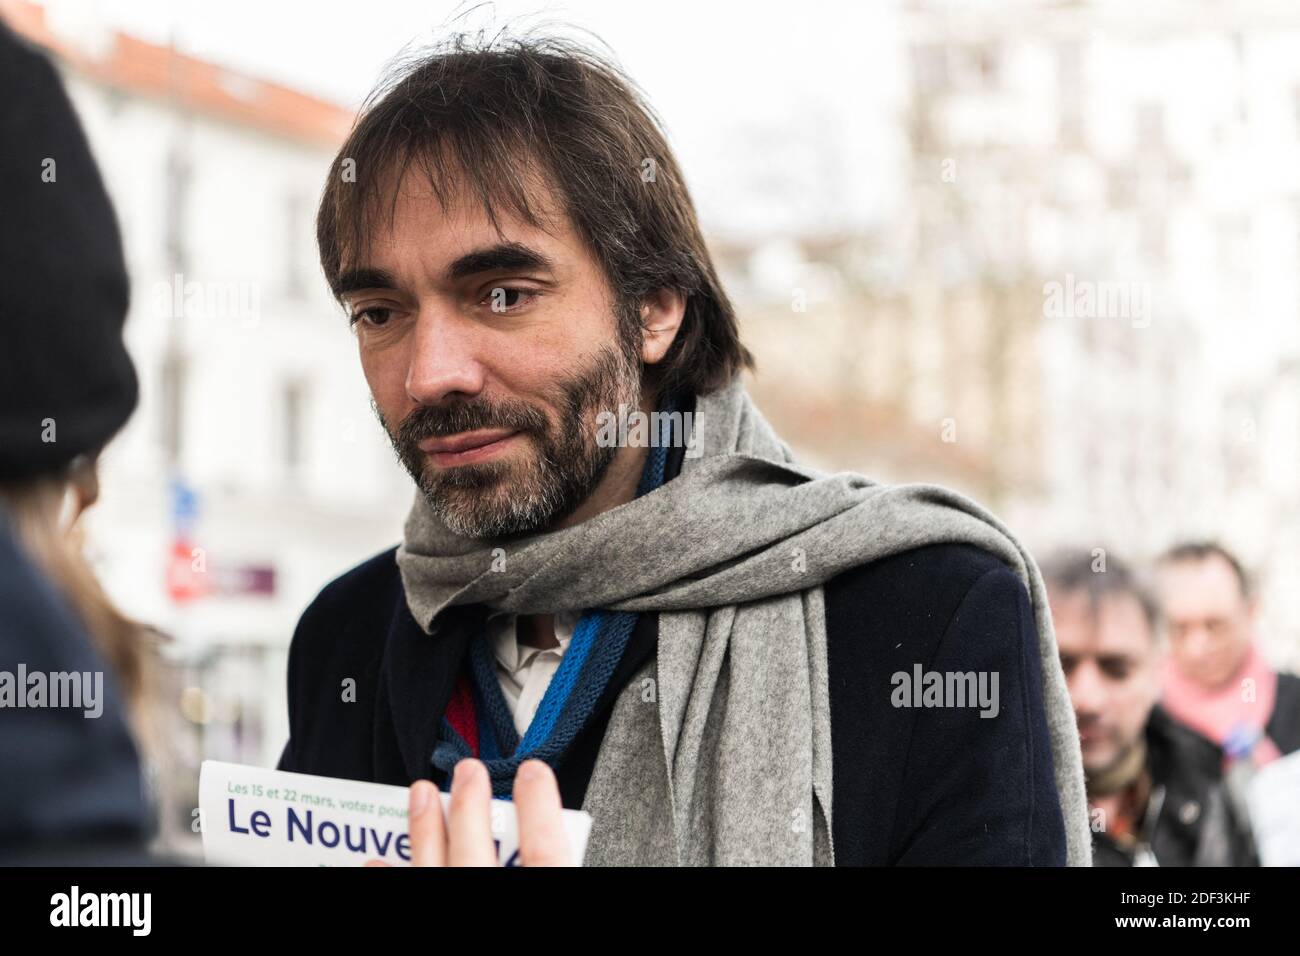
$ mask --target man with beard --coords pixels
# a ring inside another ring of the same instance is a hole
[[[1036,566],[1014,538],[980,507],[938,487],[882,487],[854,474],[824,475],[799,465],[747,397],[741,374],[753,365],[709,257],[683,177],[653,114],[618,69],[569,41],[458,38],[406,65],[375,94],[329,173],[317,221],[322,268],[351,320],[376,410],[419,489],[400,545],[331,582],[301,618],[289,659],[290,734],[281,769],[412,786],[413,811],[431,804],[429,781],[451,792],[448,843],[420,855],[432,863],[486,861],[488,796],[517,797],[524,862],[554,862],[525,832],[566,805],[594,816],[585,864],[1087,864],[1090,852],[1075,728]],[[891,674],[1000,676],[997,713],[940,692],[899,700]],[[693,416],[695,434],[661,434],[607,448],[600,425],[618,412]]]
[[[1221,776],[1222,749],[1170,715],[1158,702],[1166,648],[1154,599],[1126,565],[1114,558],[1077,550],[1056,555],[1043,564],[1063,667],[1077,717],[1092,821],[1095,866],[1254,865],[1254,848],[1245,824],[1234,811]]]

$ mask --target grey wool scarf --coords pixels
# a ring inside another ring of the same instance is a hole
[[[572,527],[499,541],[453,535],[417,493],[397,558],[411,613],[434,636],[434,617],[446,607],[475,603],[519,615],[594,608],[659,613],[657,654],[624,688],[614,706],[583,806],[595,818],[584,862],[588,865],[832,865],[831,738],[823,584],[841,572],[898,553],[935,543],[968,543],[990,552],[1020,576],[1028,589],[1037,625],[1045,707],[1071,865],[1089,865],[1091,853],[1083,775],[1075,721],[1059,661],[1042,579],[1030,555],[994,517],[967,499],[934,485],[882,485],[852,473],[825,474],[799,465],[751,401],[740,379],[696,401],[693,443],[678,477],[643,496]]]

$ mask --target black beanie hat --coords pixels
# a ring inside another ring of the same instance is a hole
[[[0,481],[54,472],[80,454],[96,452],[125,424],[137,401],[137,380],[121,334],[128,306],[128,283],[116,219],[80,125],[53,66],[44,55],[18,38],[0,21]]]

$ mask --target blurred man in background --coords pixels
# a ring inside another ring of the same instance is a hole
[[[1221,776],[1222,752],[1218,746],[1172,718],[1158,704],[1164,649],[1155,601],[1124,564],[1099,552],[1064,552],[1043,565],[1060,655],[1078,723],[1092,824],[1095,865],[1251,865],[1254,861],[1253,846],[1229,804]]]
[[[1227,750],[1232,758],[1248,757],[1259,765],[1300,749],[1300,676],[1276,673],[1264,659],[1257,642],[1258,605],[1245,572],[1237,558],[1217,542],[1193,542],[1175,545],[1159,561],[1159,594],[1170,642],[1170,653],[1163,670],[1163,704],[1172,715]]]

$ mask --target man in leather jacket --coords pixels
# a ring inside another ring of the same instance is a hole
[[[1172,718],[1159,704],[1161,667],[1165,652],[1155,601],[1127,566],[1102,552],[1062,553],[1043,565],[1061,658],[1078,723],[1088,794],[1095,866],[1168,866],[1257,865],[1250,833],[1233,812],[1223,779],[1223,752],[1219,746]]]

